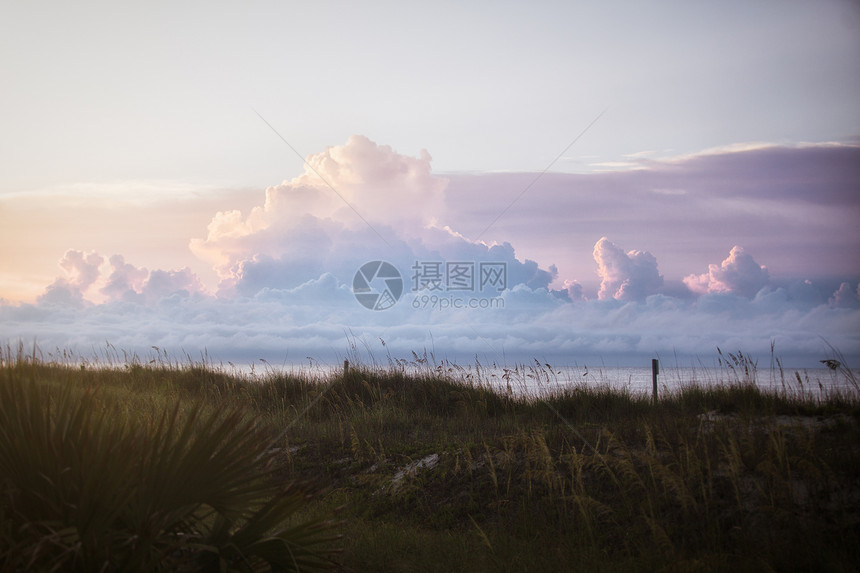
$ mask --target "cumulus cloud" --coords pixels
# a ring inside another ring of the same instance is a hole
[[[152,270],[143,284],[140,292],[148,302],[154,302],[170,296],[188,296],[194,293],[201,293],[205,290],[197,275],[187,268],[175,270]]]
[[[58,277],[45,291],[38,299],[41,303],[75,305],[80,305],[84,303],[84,292],[97,281],[100,275],[100,267],[104,261],[103,257],[94,252],[85,253],[78,250],[68,250],[60,260],[59,265],[65,276]]]
[[[855,290],[848,282],[843,282],[840,286],[829,299],[829,304],[834,307],[845,308],[855,308],[860,307],[860,284]]]
[[[66,281],[70,284],[83,290],[85,290],[97,280],[99,276],[99,268],[104,261],[103,257],[94,252],[85,253],[75,250],[68,250],[58,264],[67,274]]]
[[[332,248],[350,246],[333,244],[334,240],[370,230],[378,246],[390,246],[401,236],[416,236],[438,214],[447,180],[431,174],[431,156],[423,149],[417,158],[399,154],[388,145],[379,145],[363,136],[350,136],[345,145],[328,147],[325,151],[308,156],[304,173],[294,179],[266,189],[264,204],[253,208],[246,216],[237,210],[218,212],[207,226],[207,237],[191,239],[190,248],[197,256],[213,263],[220,276],[228,281],[226,287],[235,284],[244,275],[245,263],[254,259],[286,261],[300,265],[308,263],[307,258],[317,254],[324,254]]]
[[[573,281],[565,279],[562,291],[565,292],[567,297],[572,302],[587,300],[583,292],[583,286],[579,282],[574,280]]]
[[[614,299],[627,301],[634,300],[642,300],[650,294],[656,293],[663,286],[663,278],[658,271],[656,258],[649,252],[634,250],[626,252],[616,246],[604,236],[595,245],[593,251],[593,257],[598,266],[597,272],[601,280],[598,296],[599,300]]]
[[[265,288],[292,289],[327,272],[348,284],[356,270],[368,260],[386,260],[398,267],[405,276],[417,261],[470,262],[505,262],[509,287],[520,284],[533,288],[547,288],[557,277],[556,267],[541,268],[536,261],[518,259],[511,243],[489,244],[472,241],[449,227],[435,224],[442,208],[442,193],[448,181],[430,174],[430,155],[423,151],[417,158],[399,154],[389,146],[379,145],[362,136],[352,136],[344,145],[327,148],[324,152],[309,156],[303,175],[266,190],[264,202],[245,215],[238,211],[218,212],[209,223],[206,237],[193,239],[189,247],[197,255],[211,262],[222,279],[218,290],[221,296],[251,296]]]
[[[105,259],[100,253],[68,250],[59,263],[66,276],[58,277],[36,300],[41,304],[76,307],[91,304],[97,299],[110,302],[115,301],[146,303],[155,303],[163,298],[174,295],[187,296],[193,293],[205,293],[205,288],[195,273],[187,268],[172,270],[150,270],[127,263],[122,255],[114,255],[109,258],[109,271],[104,263]]]
[[[220,298],[254,297],[260,292],[281,293],[284,298],[297,297],[297,287],[314,284],[325,274],[342,285],[350,285],[357,269],[369,260],[387,260],[401,270],[407,289],[418,289],[412,269],[419,263],[472,264],[477,273],[480,263],[503,263],[507,289],[519,286],[547,291],[558,276],[557,267],[542,268],[536,261],[518,258],[511,243],[491,244],[472,241],[449,227],[434,224],[445,180],[431,175],[429,154],[422,151],[418,158],[401,155],[362,136],[352,136],[343,146],[336,146],[309,157],[304,174],[266,190],[261,203],[246,214],[234,209],[216,213],[208,224],[206,237],[190,240],[191,251],[210,262],[222,279],[217,293]],[[58,303],[83,303],[83,291],[98,279],[100,300],[153,304],[168,296],[205,292],[197,276],[187,268],[169,271],[137,267],[118,254],[110,258],[109,272],[100,278],[98,266],[79,270],[81,253],[70,253],[64,263],[68,273],[89,277],[76,290],[62,289],[44,295]],[[328,303],[320,297],[320,307]],[[574,296],[581,299],[581,288]]]
[[[149,271],[145,268],[139,268],[131,264],[127,263],[122,255],[112,255],[109,260],[112,269],[105,285],[100,291],[109,300],[119,300],[132,298],[140,292],[144,283],[149,275]]]
[[[635,246],[646,236],[649,251],[659,255],[660,271],[668,281],[708,270],[706,264],[720,260],[703,254],[718,245],[742,245],[770,267],[772,276],[779,268],[780,278],[801,280],[831,277],[854,278],[860,246],[860,233],[856,232],[860,203],[857,199],[857,182],[860,178],[860,145],[770,146],[669,159],[640,159],[639,169],[601,173],[546,173],[520,200],[481,237],[499,241],[508,240],[520,249],[539,249],[542,259],[557,264],[562,277],[579,277],[589,294],[596,291],[599,284],[588,277],[594,240],[605,235],[617,244]],[[450,206],[444,221],[467,236],[476,236],[498,215],[505,203],[517,197],[534,180],[534,174],[508,173],[450,174],[446,195]]]
[[[751,298],[770,281],[767,267],[758,264],[741,246],[734,246],[731,250],[729,255],[720,265],[710,264],[708,272],[700,275],[689,275],[682,280],[693,292],[701,294],[710,293],[734,293]]]

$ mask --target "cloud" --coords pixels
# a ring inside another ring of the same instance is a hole
[[[845,308],[856,308],[860,307],[860,285],[858,285],[857,289],[853,289],[849,283],[843,282],[840,286],[829,299],[829,304],[834,307]]]
[[[786,365],[815,365],[827,349],[819,335],[844,352],[851,363],[860,358],[854,349],[860,348],[860,309],[819,305],[808,307],[795,305],[785,289],[763,289],[753,300],[733,293],[711,293],[689,302],[657,293],[637,302],[612,299],[568,302],[543,289],[518,285],[502,293],[503,308],[426,308],[416,304],[424,293],[407,291],[392,309],[371,312],[356,301],[349,285],[328,273],[291,289],[264,288],[251,297],[220,298],[196,295],[167,295],[155,301],[121,299],[96,305],[0,304],[0,336],[7,339],[37,340],[43,350],[68,349],[87,356],[103,347],[106,339],[115,347],[145,356],[153,344],[181,357],[183,352],[207,352],[214,359],[248,364],[262,358],[274,363],[297,363],[309,356],[320,361],[337,364],[355,343],[366,360],[383,358],[389,351],[396,357],[411,357],[411,352],[434,351],[438,359],[453,359],[462,364],[480,361],[512,364],[546,359],[554,364],[644,365],[656,354],[677,357],[681,364],[708,365],[717,346],[767,358],[772,340]]]
[[[370,230],[376,243],[382,247],[398,240],[401,235],[416,236],[438,214],[447,180],[431,174],[431,156],[423,149],[418,158],[399,154],[388,145],[379,145],[363,136],[350,136],[345,145],[328,147],[325,151],[308,156],[303,175],[266,189],[264,204],[253,208],[246,216],[237,210],[218,212],[209,223],[206,237],[191,239],[190,250],[198,256],[213,263],[220,276],[231,285],[243,278],[248,262],[255,258],[308,264],[307,258],[315,253],[324,255],[333,248],[343,247],[334,240]]]
[[[210,261],[221,277],[217,295],[223,298],[252,297],[264,290],[289,292],[328,273],[342,284],[350,284],[357,269],[369,260],[388,260],[400,269],[410,286],[415,281],[411,270],[419,261],[446,264],[467,263],[477,267],[482,263],[504,263],[507,288],[523,285],[531,289],[547,289],[557,277],[556,267],[543,268],[534,260],[518,258],[511,243],[491,244],[472,241],[449,227],[440,227],[432,223],[441,208],[439,198],[447,180],[430,175],[430,155],[423,151],[418,158],[401,155],[362,136],[353,136],[343,145],[309,156],[304,174],[265,191],[261,204],[251,208],[245,216],[240,210],[218,211],[209,222],[206,237],[191,240],[190,247],[197,255]],[[128,263],[121,254],[110,258],[110,273],[101,278],[100,296],[108,301],[151,302],[175,294],[183,295],[205,292],[199,278],[187,268],[172,271],[150,270]],[[97,266],[89,270],[92,278],[76,292],[67,293],[76,301],[99,276]],[[61,302],[59,293],[53,296],[57,303]]]
[[[611,242],[604,236],[594,245],[593,256],[598,266],[598,274],[601,280],[598,296],[599,300],[614,299],[627,301],[634,300],[642,300],[650,294],[656,293],[663,284],[663,277],[658,272],[656,259],[651,253],[635,250],[626,253]]]
[[[602,173],[546,173],[534,184],[535,173],[452,174],[445,192],[447,208],[440,220],[465,235],[475,237],[527,188],[527,192],[480,237],[485,240],[508,241],[535,260],[556,263],[561,279],[579,279],[589,296],[595,296],[600,284],[592,276],[590,263],[595,239],[609,236],[615,244],[635,246],[647,237],[648,250],[658,258],[661,272],[668,281],[679,280],[693,272],[702,272],[703,262],[722,261],[731,245],[741,245],[767,263],[773,279],[815,280],[833,277],[856,280],[860,233],[855,232],[860,213],[856,182],[860,179],[860,145],[759,146],[741,150],[725,150],[673,159],[642,159],[640,169]]]
[[[65,276],[59,277],[52,283],[38,299],[40,303],[73,305],[78,306],[84,303],[83,293],[93,284],[97,281],[100,275],[100,267],[104,261],[103,257],[94,252],[85,253],[78,250],[68,250],[60,260],[59,265],[64,272]]]
[[[171,270],[147,270],[126,262],[122,255],[112,255],[109,259],[110,272],[106,272],[105,259],[101,254],[93,251],[87,253],[69,249],[59,263],[65,275],[56,279],[37,299],[38,303],[44,305],[79,307],[103,301],[121,301],[153,304],[166,297],[177,295],[188,296],[194,293],[206,293],[205,288],[195,273],[187,268]]]
[[[748,297],[752,297],[769,282],[769,274],[767,268],[758,264],[741,246],[734,246],[731,250],[729,255],[720,265],[710,264],[708,272],[700,275],[689,275],[682,280],[691,291],[702,294],[709,293],[736,293]]]
[[[578,281],[564,280],[563,287],[561,291],[570,302],[585,301],[586,299],[583,292],[583,286]]]
[[[99,276],[99,267],[105,260],[95,252],[84,253],[80,251],[70,250],[65,253],[58,265],[67,273],[66,281],[70,284],[84,291],[97,280]]]
[[[149,275],[149,271],[145,268],[139,268],[127,263],[122,255],[112,255],[109,260],[112,270],[108,278],[106,285],[99,291],[110,300],[120,300],[130,298],[134,298],[141,290]]]
[[[154,302],[172,296],[188,296],[194,293],[201,293],[205,290],[197,276],[188,267],[176,270],[155,270],[151,271],[142,286],[140,292],[148,302]]]
[[[511,243],[491,244],[471,241],[450,227],[439,227],[434,222],[443,211],[442,196],[448,180],[431,175],[429,154],[422,151],[418,157],[405,156],[361,136],[352,136],[344,145],[327,148],[324,152],[309,156],[303,175],[266,190],[263,204],[252,208],[246,216],[236,210],[218,212],[209,223],[206,237],[191,239],[190,248],[195,254],[213,263],[222,280],[219,289],[220,296],[251,296],[265,288],[292,289],[327,272],[348,284],[359,265],[371,260],[385,260],[393,263],[406,274],[416,261],[471,262],[505,262],[509,287],[520,284],[535,288],[548,288],[558,275],[556,267],[541,268],[535,260],[518,260]]]
[[[678,175],[696,165],[700,170],[717,159],[733,164],[724,154],[690,159],[675,165],[658,164],[635,172],[581,176],[549,173],[502,217],[497,217],[534,179],[533,174],[435,177],[426,152],[410,158],[360,136],[311,157],[303,175],[260,192],[257,206],[221,210],[211,216],[203,237],[190,240],[191,250],[215,267],[222,281],[216,293],[209,293],[188,267],[170,269],[136,266],[131,257],[70,250],[60,262],[62,273],[33,304],[0,303],[0,339],[36,338],[45,349],[70,347],[86,352],[108,340],[117,347],[145,354],[153,345],[176,352],[206,350],[218,360],[303,361],[307,356],[335,362],[359,339],[366,350],[403,357],[428,347],[440,357],[471,363],[475,358],[498,363],[547,358],[557,363],[590,362],[641,364],[657,353],[707,357],[718,347],[768,354],[771,341],[790,359],[817,364],[822,347],[819,335],[847,353],[860,346],[860,305],[852,278],[833,293],[836,284],[770,277],[768,270],[737,246],[722,263],[709,265],[707,273],[682,276],[719,257],[718,246],[737,217],[744,233],[750,220],[767,221],[766,235],[795,216],[789,209],[772,218],[767,205],[778,205],[778,193],[765,188],[745,211],[735,189],[714,188],[707,177],[700,186]],[[505,263],[507,289],[470,292],[420,290],[417,262],[447,264]],[[371,260],[388,260],[401,272],[403,297],[387,311],[371,311],[357,302],[350,287],[358,267]],[[583,258],[577,275],[554,264],[555,256]],[[607,238],[634,245],[647,235],[650,252],[621,249]],[[834,252],[850,251],[850,233],[830,237]],[[676,263],[677,247],[696,253],[695,264]],[[804,211],[816,210],[798,188],[788,202],[800,202]],[[685,270],[664,282],[664,259]],[[646,233],[658,223],[674,230],[668,238]],[[482,241],[470,239],[498,218]],[[685,189],[685,194],[660,194],[659,189]],[[733,153],[735,161],[763,150]],[[596,275],[599,284],[573,278]],[[771,152],[776,166],[787,158]],[[485,306],[468,307],[471,297]],[[784,250],[796,248],[788,237]]]

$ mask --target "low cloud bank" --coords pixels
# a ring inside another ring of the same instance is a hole
[[[187,269],[170,271],[138,269],[117,256],[102,264],[103,274],[94,276],[91,265],[104,258],[95,253],[67,253],[63,261],[78,261],[78,266],[68,265],[67,276],[54,282],[36,304],[0,304],[0,322],[9,342],[34,340],[46,351],[73,350],[80,355],[96,354],[106,344],[146,357],[154,346],[198,359],[204,350],[215,360],[249,364],[263,358],[271,363],[315,361],[337,363],[358,340],[361,351],[404,358],[429,350],[439,357],[470,364],[476,357],[487,363],[529,362],[535,358],[558,364],[642,365],[655,355],[679,357],[683,363],[711,365],[718,347],[766,357],[772,341],[785,366],[815,367],[829,352],[830,343],[857,364],[860,345],[860,287],[845,283],[829,296],[810,283],[778,287],[765,284],[750,297],[745,282],[726,281],[693,299],[683,299],[660,293],[656,261],[645,253],[629,254],[602,238],[595,246],[595,261],[609,287],[601,290],[602,297],[585,301],[575,283],[560,292],[547,287],[554,274],[529,261],[517,261],[511,246],[476,246],[469,255],[475,260],[504,261],[510,270],[506,291],[456,292],[413,290],[411,264],[394,263],[402,277],[404,294],[392,307],[377,312],[358,303],[351,289],[357,266],[338,274],[326,272],[291,287],[263,286],[281,279],[252,274],[245,280],[256,285],[252,294],[206,293]],[[82,284],[107,298],[98,304],[83,298]]]
[[[532,289],[521,284],[501,294],[504,308],[458,308],[421,305],[421,293],[408,292],[392,307],[383,311],[368,310],[356,302],[350,285],[328,273],[291,289],[263,289],[251,297],[223,298],[179,291],[153,302],[123,299],[88,305],[47,302],[0,306],[4,335],[15,333],[15,340],[36,341],[44,351],[70,349],[82,355],[97,353],[108,341],[115,347],[147,356],[154,345],[180,357],[186,352],[197,359],[204,350],[216,360],[244,363],[265,359],[271,363],[304,362],[309,356],[317,361],[337,363],[357,339],[381,359],[389,352],[402,359],[427,350],[442,358],[470,364],[476,356],[489,363],[530,362],[533,358],[564,364],[642,365],[658,353],[661,357],[678,356],[684,361],[699,357],[709,366],[718,347],[766,357],[772,340],[785,366],[817,366],[818,360],[829,356],[828,343],[841,350],[856,365],[860,319],[860,308],[827,303],[815,305],[793,300],[786,288],[764,288],[752,299],[729,293],[706,294],[692,302],[662,295],[651,295],[641,301],[597,300],[570,302],[545,289]]]

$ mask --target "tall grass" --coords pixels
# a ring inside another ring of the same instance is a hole
[[[43,377],[32,363],[28,368],[5,369],[0,384],[0,558],[1,570],[138,571],[223,570],[303,570],[331,566],[332,523],[321,519],[295,521],[293,516],[307,504],[307,491],[277,480],[275,457],[264,434],[239,409],[206,412],[201,404],[164,410],[157,420],[139,420],[118,408],[96,391],[84,390]]]
[[[202,459],[202,452],[224,452],[217,465],[237,480],[214,483],[206,501],[178,521],[183,524],[201,516],[194,526],[161,526],[166,541],[147,552],[163,568],[213,566],[219,561],[238,568],[247,555],[265,564],[269,554],[239,534],[255,519],[270,529],[259,537],[293,534],[297,547],[312,539],[306,558],[323,565],[331,534],[318,519],[341,505],[342,565],[355,571],[762,570],[857,570],[860,561],[860,396],[849,389],[815,394],[781,388],[769,393],[753,384],[757,370],[744,354],[723,354],[729,366],[725,382],[707,385],[683,384],[679,390],[662,394],[656,407],[649,396],[603,386],[578,385],[534,394],[491,389],[479,368],[465,372],[418,355],[412,363],[389,360],[389,367],[353,365],[347,374],[327,377],[269,371],[253,378],[231,375],[204,365],[136,362],[103,369],[47,365],[29,357],[3,363],[4,388],[68,389],[98,412],[88,424],[116,430],[92,432],[100,436],[127,436],[112,450],[141,448],[140,441],[160,445],[134,463],[95,456],[84,466],[53,453],[40,457],[47,466],[23,478],[37,484],[41,472],[54,484],[65,468],[117,464],[117,472],[147,477],[145,483],[189,482],[169,495],[170,506],[211,484],[183,477],[195,469],[178,458]],[[23,526],[11,518],[14,505],[3,504],[2,531],[19,565],[37,548],[44,564],[79,563],[55,547],[77,546],[59,537],[60,526]],[[280,500],[279,481],[312,481],[324,492],[302,505],[296,504],[267,521],[264,500]],[[131,559],[129,539],[143,539],[124,532],[110,548],[110,557]],[[550,369],[537,365],[525,375],[551,383]],[[20,500],[26,487],[4,488],[4,499]],[[239,481],[241,463],[228,462],[235,456],[254,468]],[[208,550],[197,547],[244,547],[242,554]],[[168,512],[142,521],[174,524]],[[173,486],[144,489],[148,498]],[[234,428],[248,441],[231,442]],[[100,564],[106,554],[87,549]],[[82,532],[110,520],[102,516]],[[289,527],[305,527],[305,538]],[[268,561],[271,568],[284,566],[283,561]],[[89,485],[92,490],[113,491],[108,487]],[[48,507],[67,507],[55,499]],[[133,503],[134,515],[146,513]]]

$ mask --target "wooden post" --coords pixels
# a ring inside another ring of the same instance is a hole
[[[658,390],[657,377],[659,373],[659,363],[658,359],[652,359],[652,380],[653,398],[653,402],[656,406],[658,398]]]
[[[349,370],[349,362],[348,360],[344,360],[343,371],[343,376],[346,377],[347,377]]]

